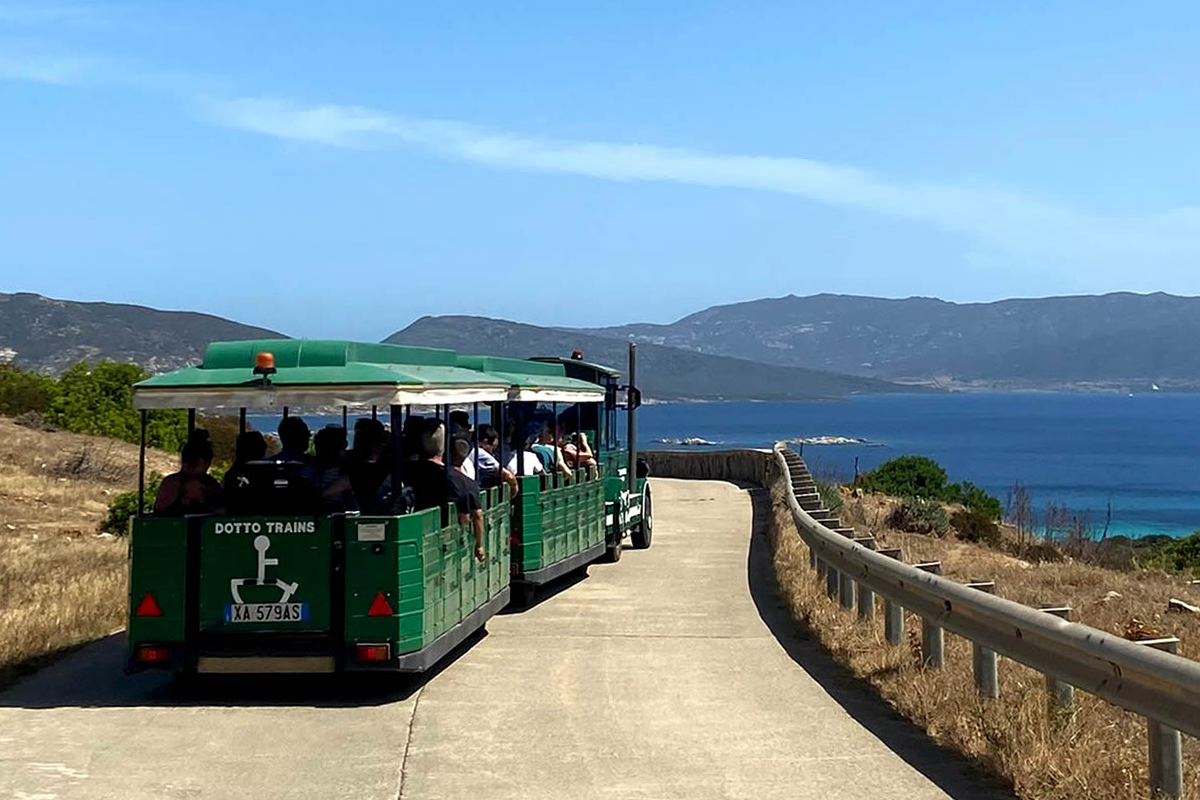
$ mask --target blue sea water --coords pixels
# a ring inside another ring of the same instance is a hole
[[[1094,526],[1102,529],[1110,499],[1113,515],[1110,533],[1186,535],[1200,528],[1200,395],[1178,394],[959,393],[955,394],[858,396],[847,400],[782,403],[667,404],[644,407],[639,416],[639,440],[644,447],[669,447],[654,440],[700,437],[727,447],[768,447],[777,440],[828,435],[867,439],[882,446],[804,446],[804,455],[814,474],[831,473],[849,479],[856,467],[865,472],[896,456],[910,454],[929,456],[945,466],[952,480],[970,480],[1004,501],[1009,488],[1018,480],[1029,489],[1036,507],[1043,510],[1048,502],[1064,504],[1074,513],[1086,513]]]

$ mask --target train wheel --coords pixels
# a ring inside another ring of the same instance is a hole
[[[636,549],[646,549],[651,546],[653,521],[650,485],[647,483],[643,490],[641,505],[641,513],[639,521],[631,530],[631,544]]]
[[[513,586],[513,599],[517,607],[522,609],[526,609],[532,606],[536,602],[537,588],[534,584],[519,583]]]
[[[620,561],[623,548],[623,541],[619,538],[615,544],[610,544],[607,548],[603,560],[607,563],[616,563]]]

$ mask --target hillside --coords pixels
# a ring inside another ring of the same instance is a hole
[[[773,364],[827,370],[881,379],[988,385],[1007,388],[1108,384],[1145,390],[1153,382],[1168,388],[1200,388],[1200,352],[1192,344],[1200,338],[1200,298],[1125,294],[1010,300],[991,303],[959,304],[926,298],[895,300],[840,295],[790,296],[713,307],[666,325],[633,324],[591,332],[623,339],[631,335],[642,341]]]
[[[857,393],[884,393],[911,390],[895,384],[864,378],[798,368],[782,368],[740,359],[710,355],[651,344],[639,345],[639,383],[647,396],[660,399],[738,399],[781,400],[807,398],[842,397]],[[627,362],[627,344],[614,339],[487,318],[460,316],[424,317],[387,338],[387,342],[456,349],[465,352],[481,352],[522,358],[539,355],[569,354],[574,348],[584,351],[586,359],[623,369]]]
[[[137,363],[152,371],[172,369],[199,360],[207,343],[212,340],[254,338],[279,338],[282,334],[202,313],[157,310],[134,305],[64,301],[26,293],[0,294],[0,362],[15,361],[24,368],[54,374],[81,360],[94,361],[101,358]]]

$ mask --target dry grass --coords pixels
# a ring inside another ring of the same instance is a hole
[[[137,447],[125,443],[62,432],[51,433],[27,429],[0,418],[0,685],[54,654],[109,633],[123,624],[127,590],[126,541],[96,532],[111,495],[137,487]],[[148,468],[166,473],[175,469],[175,459],[166,453],[151,453]]]
[[[884,699],[923,728],[935,739],[964,753],[987,772],[1012,785],[1020,796],[1034,800],[1150,798],[1145,720],[1077,691],[1074,712],[1068,717],[1051,716],[1043,676],[1014,662],[1000,659],[1001,698],[997,701],[980,700],[973,689],[970,643],[955,636],[946,635],[946,666],[940,670],[925,669],[920,662],[919,619],[910,614],[906,620],[907,645],[892,648],[883,640],[882,619],[864,623],[825,596],[824,583],[809,566],[807,548],[801,543],[781,495],[773,497],[772,537],[775,569],[783,597],[794,617],[840,661],[873,686]],[[1200,615],[1167,614],[1167,597],[1182,597],[1196,604],[1198,590],[1162,573],[1122,573],[1071,563],[1033,565],[985,548],[956,541],[874,530],[890,547],[903,547],[906,561],[941,560],[946,575],[959,580],[976,579],[996,580],[998,595],[1027,604],[1064,603],[1076,608],[1076,620],[1121,634],[1134,619],[1180,638],[1184,654],[1200,658]],[[1200,800],[1200,742],[1184,737],[1185,797]]]

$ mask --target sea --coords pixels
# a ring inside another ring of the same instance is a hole
[[[638,412],[640,448],[697,450],[771,447],[776,441],[836,437],[866,440],[866,445],[803,445],[803,454],[814,476],[846,481],[899,455],[924,455],[945,467],[952,481],[971,481],[1005,502],[1015,482],[1025,485],[1039,514],[1052,502],[1088,519],[1096,536],[1104,529],[1111,508],[1108,534],[1185,536],[1200,529],[1200,394],[1146,393],[1136,395],[1089,393],[969,393],[857,396],[838,401],[682,403],[647,404]],[[258,430],[273,430],[279,419],[251,418]],[[313,429],[338,419],[307,417]],[[702,439],[713,444],[680,446],[678,440]]]
[[[1184,536],[1200,529],[1200,394],[1013,393],[1009,392],[855,396],[846,400],[779,403],[691,403],[645,406],[639,413],[639,439],[645,447],[680,449],[670,441],[699,437],[715,444],[686,449],[768,447],[779,440],[839,437],[867,440],[865,445],[803,445],[803,454],[814,476],[845,480],[900,455],[924,455],[944,466],[952,481],[972,481],[1005,502],[1016,481],[1024,485],[1040,513],[1051,503],[1067,507],[1072,514],[1086,515],[1095,535],[1103,530],[1111,504],[1110,534]]]

